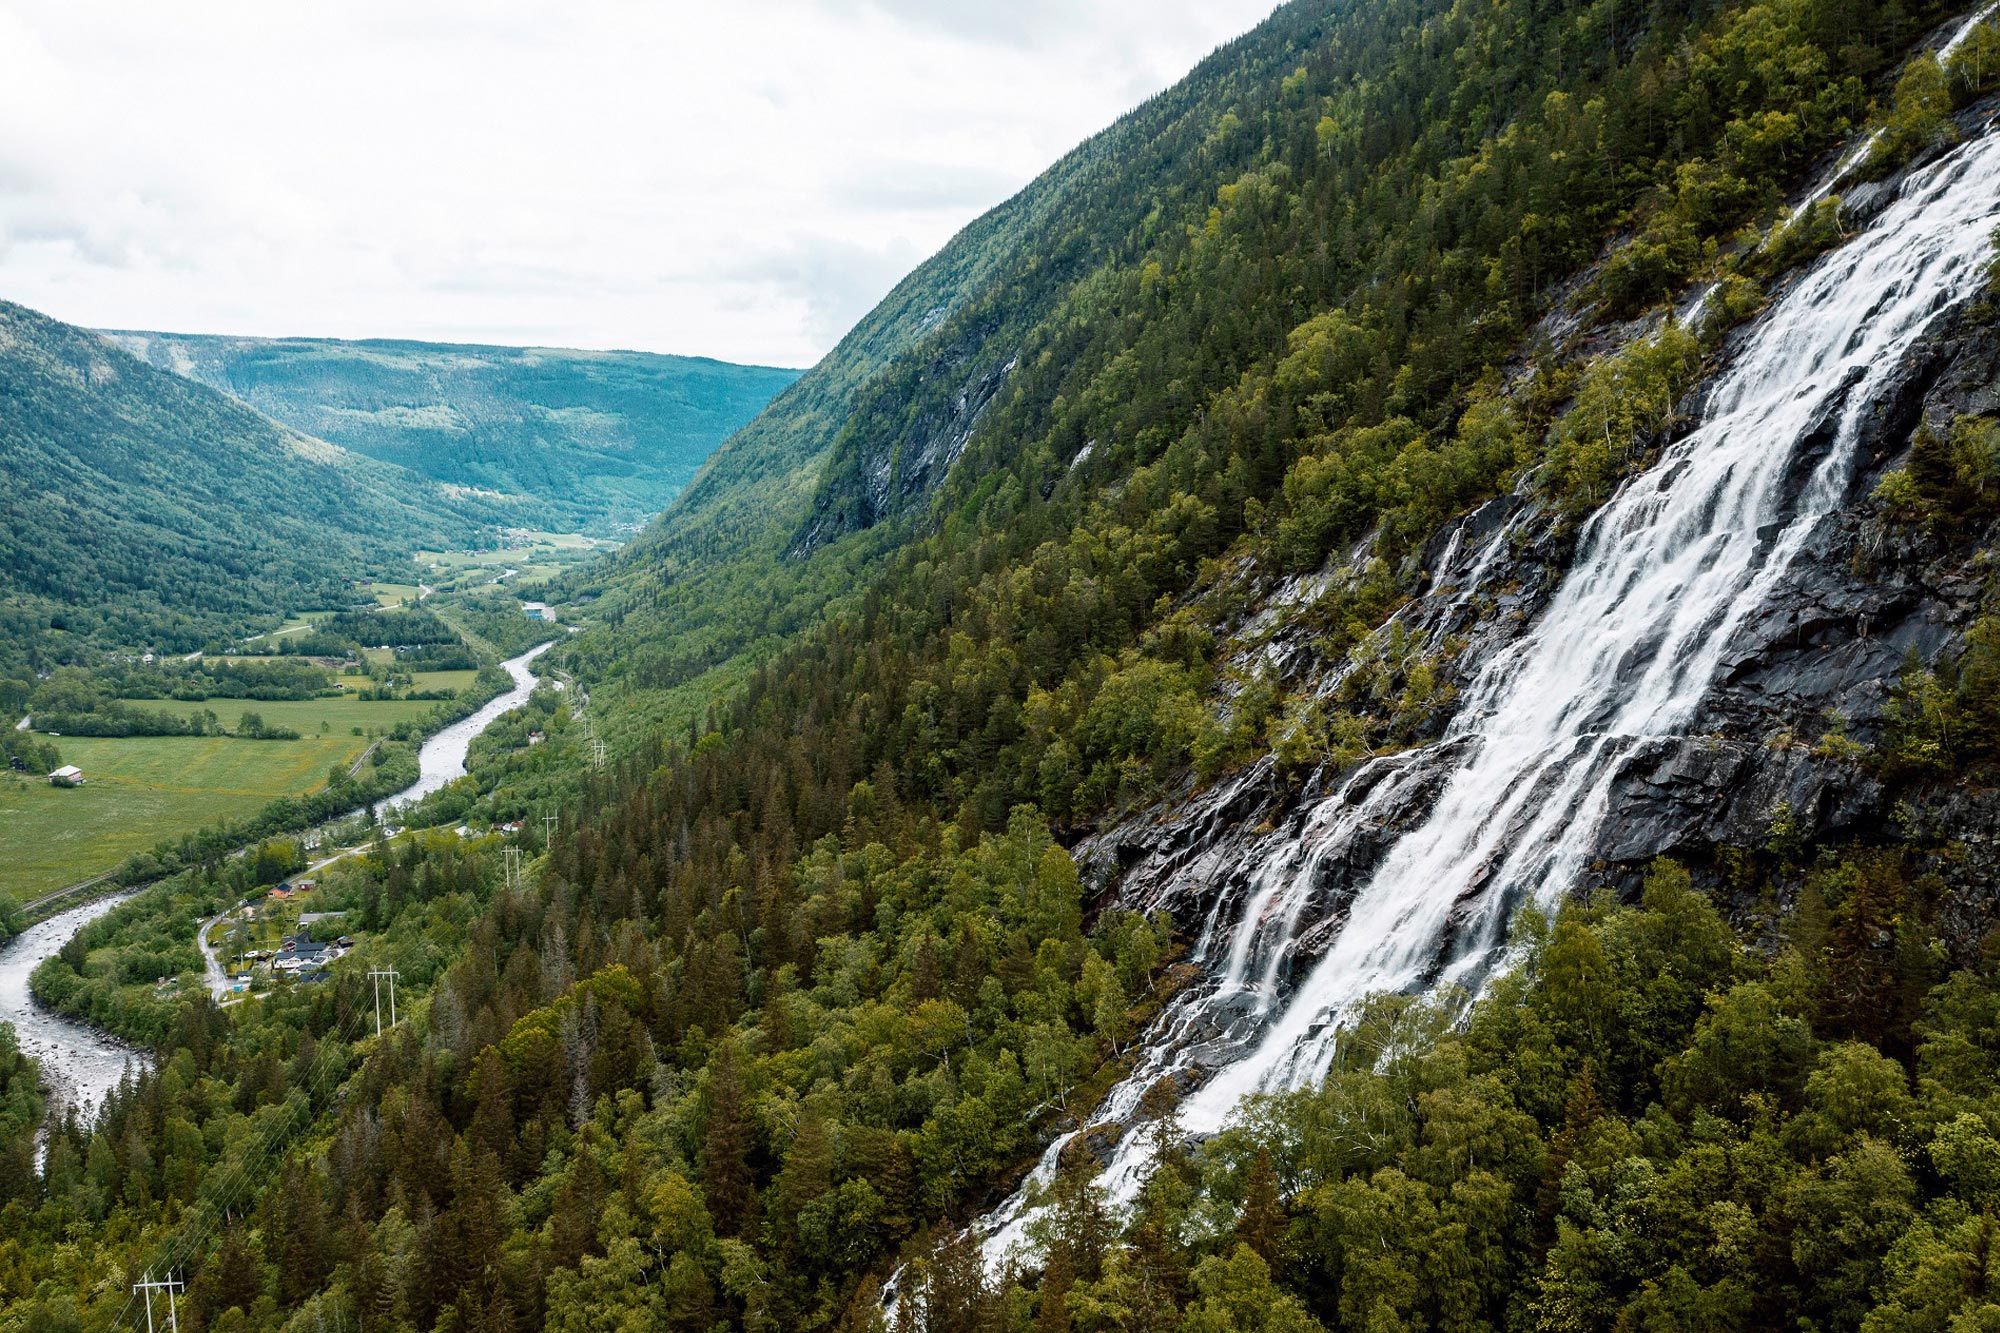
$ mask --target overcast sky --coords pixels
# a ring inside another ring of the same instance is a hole
[[[1070,148],[1265,16],[1269,0],[177,0],[0,0],[0,296],[88,326],[281,335],[378,336],[646,349],[796,366],[812,363],[911,267]]]

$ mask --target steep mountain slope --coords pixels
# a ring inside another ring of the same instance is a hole
[[[0,303],[0,487],[6,520],[0,527],[0,660],[47,662],[88,657],[98,649],[186,651],[284,609],[342,604],[342,579],[407,568],[408,554],[419,546],[472,541],[498,516],[477,502],[451,499],[435,483],[288,429],[210,389],[150,367],[97,336],[18,306]]]
[[[880,553],[942,523],[966,525],[944,547],[981,546],[983,567],[1020,559],[1141,467],[1162,484],[1125,492],[1101,522],[1158,531],[1185,559],[1220,553],[1241,530],[1263,527],[1281,561],[1303,570],[1387,511],[1393,556],[1465,502],[1503,485],[1566,396],[1575,366],[1561,337],[1523,342],[1553,302],[1627,315],[1700,271],[1745,222],[1772,218],[1792,177],[1867,111],[1872,80],[1919,30],[1900,9],[1876,43],[1847,40],[1874,8],[1848,1],[1753,8],[1724,22],[1702,7],[1579,6],[1575,25],[1528,23],[1517,34],[1480,11],[1445,13],[1420,3],[1362,6],[1294,4],[1076,152],[921,268],[835,353],[718,454],[699,483],[609,575],[573,585],[607,628],[574,645],[572,662],[621,691],[672,689],[748,650],[754,659],[868,581]],[[1460,415],[1493,397],[1492,372],[1522,355],[1548,361],[1550,373],[1500,411]],[[1566,488],[1601,499],[1617,461],[1573,444],[1556,460]],[[1585,291],[1563,284],[1622,230],[1626,240]],[[1780,247],[1795,254],[1822,242],[1834,219],[1821,214]],[[1135,605],[1098,624],[1104,645],[1129,642]],[[1193,506],[1145,513],[1132,505],[1179,493]],[[1185,567],[1151,580],[1149,599],[1184,581]],[[1759,255],[1741,276],[1754,283],[1771,256]],[[932,504],[948,473],[955,492]]]
[[[634,523],[661,509],[681,491],[717,443],[757,414],[799,372],[648,353],[499,347],[384,340],[270,339],[109,330],[105,336],[147,362],[235,396],[284,424],[370,457],[401,465],[436,481],[494,493],[512,504],[519,524],[564,529]]]
[[[1570,564],[1585,520],[1685,428],[1689,391],[1737,352],[1730,331],[1892,194],[1862,181],[1986,131],[1996,32],[1969,29],[1981,55],[1896,66],[1933,11],[1815,4],[1640,15],[1609,6],[1519,29],[1478,7],[1431,15],[1294,6],[1162,102],[1207,105],[1206,134],[1140,113],[1179,186],[1207,165],[1201,150],[1242,137],[1219,186],[1188,188],[1167,215],[1136,169],[1097,218],[1131,227],[1130,246],[1044,284],[1040,247],[856,392],[785,553],[800,584],[855,552],[886,552],[865,590],[774,661],[710,735],[557,870],[566,885],[628,874],[630,847],[687,850],[690,822],[742,820],[675,884],[751,882],[735,936],[772,969],[801,945],[771,936],[801,894],[837,916],[842,875],[823,844],[784,882],[793,848],[836,837],[853,854],[905,801],[950,823],[947,848],[988,835],[1025,836],[1025,804],[1082,833],[1122,805],[1160,806],[1088,850],[1107,919],[1166,905],[1223,991],[1219,1015],[1179,1009],[1085,1152],[1120,1134],[1156,1080],[1189,1081],[1243,1009],[1320,1035],[1295,1065],[1308,1085],[1325,1071],[1340,1014],[1276,1003],[1308,982],[1395,833],[1420,821],[1459,751],[1447,746],[1396,788],[1397,752],[1434,737]],[[1483,975],[1521,900],[1557,905],[1603,834],[1625,885],[1649,855],[1681,850],[1718,878],[1750,829],[1806,840],[1893,837],[1858,751],[1889,735],[1901,655],[1944,673],[1980,610],[1964,572],[1947,606],[1908,607],[1879,646],[1839,590],[1819,589],[1801,606],[1726,603],[1764,638],[1734,642],[1712,622],[1618,626],[1632,657],[1597,663],[1586,724],[1640,726],[1599,695],[1664,643],[1684,683],[1656,736],[1567,737],[1610,754],[1586,799],[1548,771],[1493,786],[1487,840],[1425,884],[1443,939],[1414,928],[1396,962],[1340,978],[1393,987]],[[1796,438],[1734,435],[1741,456],[1795,461],[1769,512],[1737,495],[1675,502],[1676,563],[1721,544],[1775,575],[1801,544],[1841,550],[1825,519],[1904,447],[1936,353],[1935,299],[1967,302],[1993,223],[1991,173],[1980,167],[1947,213],[1957,267],[1895,292],[1903,325],[1876,364],[1844,367]],[[1799,632],[1846,644],[1839,666],[1772,673],[1785,698],[1728,739],[1678,740],[1719,660],[1748,677]],[[1970,461],[1926,465],[1976,491],[1992,436],[1990,378],[1927,423]],[[927,917],[876,946],[992,962],[951,894],[899,904]],[[1789,214],[1785,196],[1878,106],[1888,123],[1838,185],[1852,196]],[[1863,284],[1799,318],[1854,350],[1881,309]],[[1396,613],[1453,562],[1452,625],[1426,636]],[[1514,868],[1505,838],[1540,844],[1567,817],[1577,825],[1557,873]],[[1657,315],[1697,277],[1715,284],[1691,329]],[[1642,823],[1598,825],[1604,792],[1649,811]],[[1965,514],[1972,541],[1948,559],[1975,571],[1988,521]],[[1845,468],[1809,506],[1800,491],[1830,455]],[[1443,525],[1484,498],[1509,495],[1460,532]],[[958,1111],[943,1093],[925,1130],[948,1136]],[[909,999],[935,984],[901,952]],[[1233,1118],[1233,1099],[1204,1108],[1203,1134]],[[1784,729],[1782,775],[1756,757]],[[1233,57],[1261,76],[1217,87]],[[1102,1038],[1122,1043],[1120,1015],[1096,1013]],[[1988,340],[1990,303],[1962,314]],[[622,629],[640,653],[649,627],[634,617]],[[707,957],[699,932],[673,955]]]

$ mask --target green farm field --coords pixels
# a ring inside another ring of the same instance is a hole
[[[417,691],[430,692],[442,690],[462,691],[471,687],[477,679],[478,672],[473,670],[442,670],[438,671],[421,671],[412,673],[413,686]]]
[[[290,701],[268,701],[216,698],[201,702],[173,700],[128,700],[134,708],[150,711],[166,711],[187,717],[205,710],[213,711],[225,727],[233,727],[244,712],[257,712],[269,726],[293,729],[310,738],[319,735],[323,723],[330,733],[351,737],[353,727],[362,727],[365,733],[382,733],[405,721],[421,721],[440,705],[437,701],[364,701],[349,697]],[[60,741],[67,756],[68,739]]]
[[[165,836],[252,814],[277,797],[303,794],[321,786],[331,765],[352,763],[368,742],[345,732],[293,741],[256,741],[214,737],[60,738],[63,761],[84,769],[86,786],[63,790],[30,780],[0,784],[0,887],[19,901],[110,870],[132,853],[148,850]]]

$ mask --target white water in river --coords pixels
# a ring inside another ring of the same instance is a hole
[[[1534,629],[1482,665],[1446,738],[1421,750],[1370,761],[1304,822],[1301,835],[1260,871],[1236,920],[1211,923],[1196,953],[1218,973],[1161,1017],[1138,1070],[1107,1097],[1100,1122],[1129,1120],[1145,1090],[1165,1072],[1199,1063],[1213,1072],[1180,1110],[1189,1132],[1218,1131],[1247,1095],[1311,1085],[1327,1073],[1338,1033],[1368,996],[1455,984],[1475,990],[1501,961],[1509,921],[1522,904],[1554,905],[1572,885],[1595,844],[1619,761],[1637,740],[1682,732],[1705,694],[1736,628],[1762,603],[1816,525],[1842,501],[1861,416],[1939,315],[1979,289],[2000,215],[2000,134],[1989,133],[1914,176],[1863,234],[1823,259],[1774,303],[1711,392],[1700,425],[1620,490],[1585,526],[1574,564]],[[1429,812],[1391,847],[1351,901],[1324,954],[1288,996],[1278,990],[1323,858],[1346,846],[1447,768]],[[1114,1200],[1129,1200],[1146,1166],[1140,1135],[1127,1136],[1103,1179]],[[987,1252],[995,1261],[1024,1236],[1024,1194],[989,1218]],[[1052,1173],[1061,1143],[1051,1147],[1031,1183]]]
[[[79,930],[130,897],[130,892],[109,896],[66,910],[29,928],[0,948],[0,1022],[12,1023],[22,1052],[36,1060],[50,1089],[46,1118],[52,1122],[67,1106],[78,1106],[87,1119],[122,1078],[128,1063],[144,1065],[146,1055],[96,1029],[59,1016],[35,1003],[29,992],[29,978],[36,965],[54,954]]]

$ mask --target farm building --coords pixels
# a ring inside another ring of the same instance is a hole
[[[85,777],[81,769],[73,765],[66,765],[55,770],[47,776],[51,785],[61,787],[76,787],[85,785]]]

